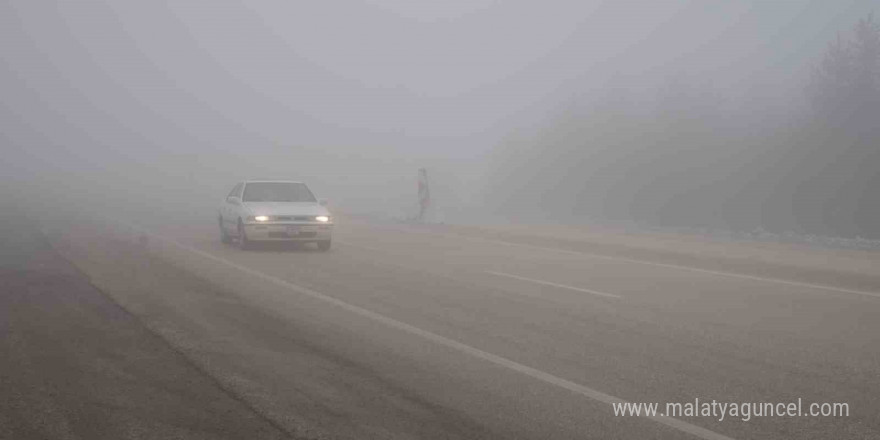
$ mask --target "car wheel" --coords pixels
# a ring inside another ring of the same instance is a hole
[[[328,251],[331,247],[331,240],[323,240],[317,242],[317,246],[320,251]]]
[[[220,233],[221,242],[225,244],[228,244],[232,242],[232,238],[227,232],[223,224],[223,220],[221,216],[219,219],[219,223]]]
[[[243,250],[251,249],[251,244],[246,235],[245,229],[240,219],[239,219],[237,228],[238,236],[238,247]]]

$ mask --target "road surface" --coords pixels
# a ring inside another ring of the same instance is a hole
[[[78,218],[43,222],[54,247],[91,278],[91,282],[259,419],[269,421],[292,438],[594,439],[765,438],[880,438],[880,277],[870,273],[879,260],[876,254],[760,247],[753,251],[781,264],[756,264],[730,257],[750,245],[716,244],[711,253],[670,253],[573,242],[563,239],[493,234],[477,229],[386,224],[350,219],[339,225],[331,252],[271,247],[246,252],[220,243],[215,223],[206,221],[141,221],[136,225]],[[615,417],[613,402],[658,402],[685,403],[708,402],[847,403],[848,417],[725,417]],[[810,263],[785,266],[786,254]]]
[[[0,439],[16,440],[47,439],[234,439],[251,438],[284,439],[287,433],[227,391],[179,351],[155,335],[139,321],[90,284],[88,278],[56,253],[31,221],[7,210],[0,212],[0,343]]]

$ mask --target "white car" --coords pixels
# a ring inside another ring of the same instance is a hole
[[[238,183],[232,190],[221,205],[218,215],[221,239],[225,243],[237,242],[242,249],[248,248],[253,242],[264,241],[315,242],[320,250],[325,251],[330,248],[333,225],[333,220],[323,200],[319,202],[309,188],[303,182],[268,180],[252,180]]]

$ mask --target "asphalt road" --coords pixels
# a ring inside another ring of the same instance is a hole
[[[288,438],[283,430],[228,392],[212,378],[92,285],[87,277],[56,253],[32,220],[0,211],[0,439],[17,440],[66,439],[112,440],[133,438],[144,439],[197,439]]]
[[[672,261],[655,252],[615,254],[609,247],[569,247],[563,241],[523,242],[472,231],[351,221],[339,225],[331,252],[271,247],[246,252],[220,243],[215,224],[154,222],[140,230],[81,220],[46,224],[51,240],[100,288],[229,393],[294,438],[537,438],[541,439],[746,438],[880,438],[880,294],[880,283],[869,274],[850,278],[844,268],[799,269],[764,267],[759,271],[705,256]],[[663,411],[667,402],[805,402],[847,403],[849,417],[725,417],[615,417],[611,402],[659,402]],[[879,257],[864,253],[868,267]]]

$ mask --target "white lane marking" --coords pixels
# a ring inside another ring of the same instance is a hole
[[[155,239],[221,264],[228,266],[290,290],[336,306],[358,315],[368,318],[391,327],[423,338],[438,344],[489,362],[597,401],[611,405],[615,403],[627,403],[625,400],[565,379],[470,346],[452,339],[433,333],[338,299],[238,264],[212,254],[151,233],[133,225],[128,226]],[[648,419],[705,440],[733,440],[732,438],[672,417],[649,416]]]
[[[492,271],[484,271],[486,273],[498,276],[511,278],[534,283],[539,284],[582,292],[605,297],[616,298],[623,298],[619,295],[613,294],[587,289],[541,280],[524,277],[507,273]]]
[[[772,278],[698,268],[687,266],[634,259],[623,257],[617,257],[567,249],[553,248],[499,240],[482,238],[450,233],[412,232],[434,235],[457,237],[461,239],[532,249],[540,250],[614,261],[620,261],[645,265],[668,268],[707,274],[789,285],[794,286],[822,290],[880,298],[880,293],[835,287],[824,285]]]
[[[504,277],[508,277],[530,282],[547,285],[555,287],[573,290],[601,296],[616,298],[623,298],[618,295],[586,289],[534,279],[522,277],[515,275],[501,272],[487,271],[483,272]],[[336,242],[350,247],[377,252],[388,252],[388,250],[374,247],[355,244],[349,242],[336,240]],[[547,299],[546,297],[537,294],[517,292],[511,292],[532,298]],[[458,280],[458,278],[445,275],[440,275],[448,278],[452,278]]]

